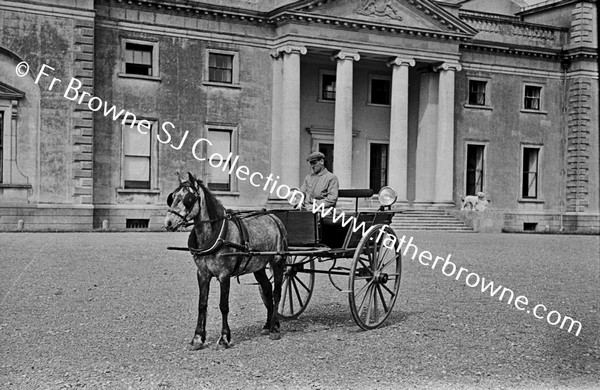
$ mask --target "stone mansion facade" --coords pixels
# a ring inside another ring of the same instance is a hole
[[[295,187],[310,170],[305,158],[313,150],[326,154],[326,166],[338,176],[341,188],[380,188],[388,184],[398,191],[397,208],[440,208],[459,210],[463,196],[484,192],[490,200],[490,214],[507,230],[599,232],[598,37],[596,0],[550,0],[529,6],[521,0],[214,0],[0,0],[0,230],[92,230],[107,223],[110,229],[141,228],[160,229],[166,210],[165,197],[178,185],[175,173],[191,171],[204,180],[228,208],[280,207],[283,201],[266,187],[269,179]],[[234,165],[247,167],[248,174],[230,169]]]

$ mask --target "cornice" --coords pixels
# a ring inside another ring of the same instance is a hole
[[[555,49],[545,49],[537,47],[515,46],[506,46],[499,43],[480,41],[473,41],[459,45],[461,50],[469,50],[483,52],[488,52],[492,54],[497,53],[507,55],[505,54],[520,56],[525,56],[546,58],[553,59],[561,59],[563,56],[563,50]]]
[[[467,23],[466,20],[475,20],[484,21],[488,23],[509,24],[515,26],[534,29],[564,32],[569,32],[568,28],[557,27],[546,25],[527,22],[518,17],[489,13],[484,13],[466,10],[461,10],[459,13],[459,18]]]
[[[471,35],[460,32],[421,29],[387,23],[381,23],[331,16],[317,15],[309,13],[294,11],[284,11],[271,17],[271,22],[278,26],[289,23],[320,24],[334,28],[375,31],[383,33],[396,34],[427,38],[465,41],[471,38]]]
[[[96,0],[97,2],[112,3],[117,3],[125,5],[149,8],[165,12],[176,12],[192,16],[229,19],[235,21],[260,24],[266,24],[270,23],[268,16],[264,13],[257,11],[214,5],[203,3],[182,3],[165,0]]]
[[[582,59],[586,60],[587,59],[596,60],[599,58],[597,49],[581,47],[582,48],[575,48],[567,50],[564,54],[565,59],[571,60],[576,59]]]
[[[48,16],[74,18],[93,21],[95,16],[95,10],[90,9],[86,9],[63,5],[64,6],[54,5],[47,5],[39,3],[23,3],[19,1],[5,1],[0,3],[0,10],[7,11],[23,12]]]
[[[263,12],[199,3],[180,3],[167,0],[96,0],[100,3],[111,3],[122,4],[123,6],[149,8],[167,13],[176,13],[203,18],[214,18],[230,20],[236,22],[277,26],[289,23],[322,24],[332,28],[375,31],[382,33],[399,34],[423,38],[466,41],[478,32],[466,23],[461,32],[453,25],[443,13],[448,13],[439,7],[433,12],[425,0],[409,0],[409,2],[433,17],[448,28],[448,31],[422,29],[402,26],[384,22],[380,23],[332,16],[317,15],[303,11],[310,8],[310,4],[318,2],[300,2],[289,5],[270,12]],[[292,9],[300,3],[300,11]],[[328,0],[319,0],[319,3],[326,3]]]
[[[534,14],[538,12],[560,7],[581,1],[581,0],[548,0],[540,2],[524,7],[522,7],[520,11],[515,14],[517,15],[529,15]],[[595,0],[589,0],[583,2],[595,3]]]

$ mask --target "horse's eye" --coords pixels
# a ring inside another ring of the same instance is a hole
[[[173,200],[173,195],[174,194],[170,193],[167,198],[167,204],[170,208],[172,206]]]

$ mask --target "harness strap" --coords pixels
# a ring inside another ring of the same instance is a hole
[[[242,221],[237,214],[229,214],[229,210],[227,214],[231,215],[231,220],[234,222],[240,233],[241,239],[241,244],[231,243],[228,242],[227,244],[237,249],[239,249],[247,253],[251,251],[249,244],[249,235],[247,229],[245,225]],[[240,267],[242,260],[242,256],[239,256],[234,269],[233,274],[237,274],[239,275],[244,273],[253,255],[247,254],[245,263],[242,269],[240,271]]]
[[[206,247],[199,249],[197,247],[197,241],[195,235],[195,231],[192,231],[188,240],[188,250],[194,255],[206,255],[211,254],[219,250],[225,243],[224,239],[227,233],[227,224],[225,219],[222,219],[220,229],[218,235],[213,235],[214,239],[212,239]],[[192,234],[194,238],[192,239]]]

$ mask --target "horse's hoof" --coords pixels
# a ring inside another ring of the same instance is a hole
[[[281,338],[281,334],[278,330],[277,332],[270,332],[269,337],[272,340],[279,340]]]
[[[270,333],[269,329],[264,329],[264,327],[261,331],[261,335],[269,335]]]
[[[201,350],[204,346],[204,343],[200,342],[196,342],[192,341],[189,346],[188,349],[191,351]]]
[[[221,336],[218,341],[217,343],[217,347],[222,349],[226,349],[230,347],[231,346],[231,342],[225,339],[225,337]]]

